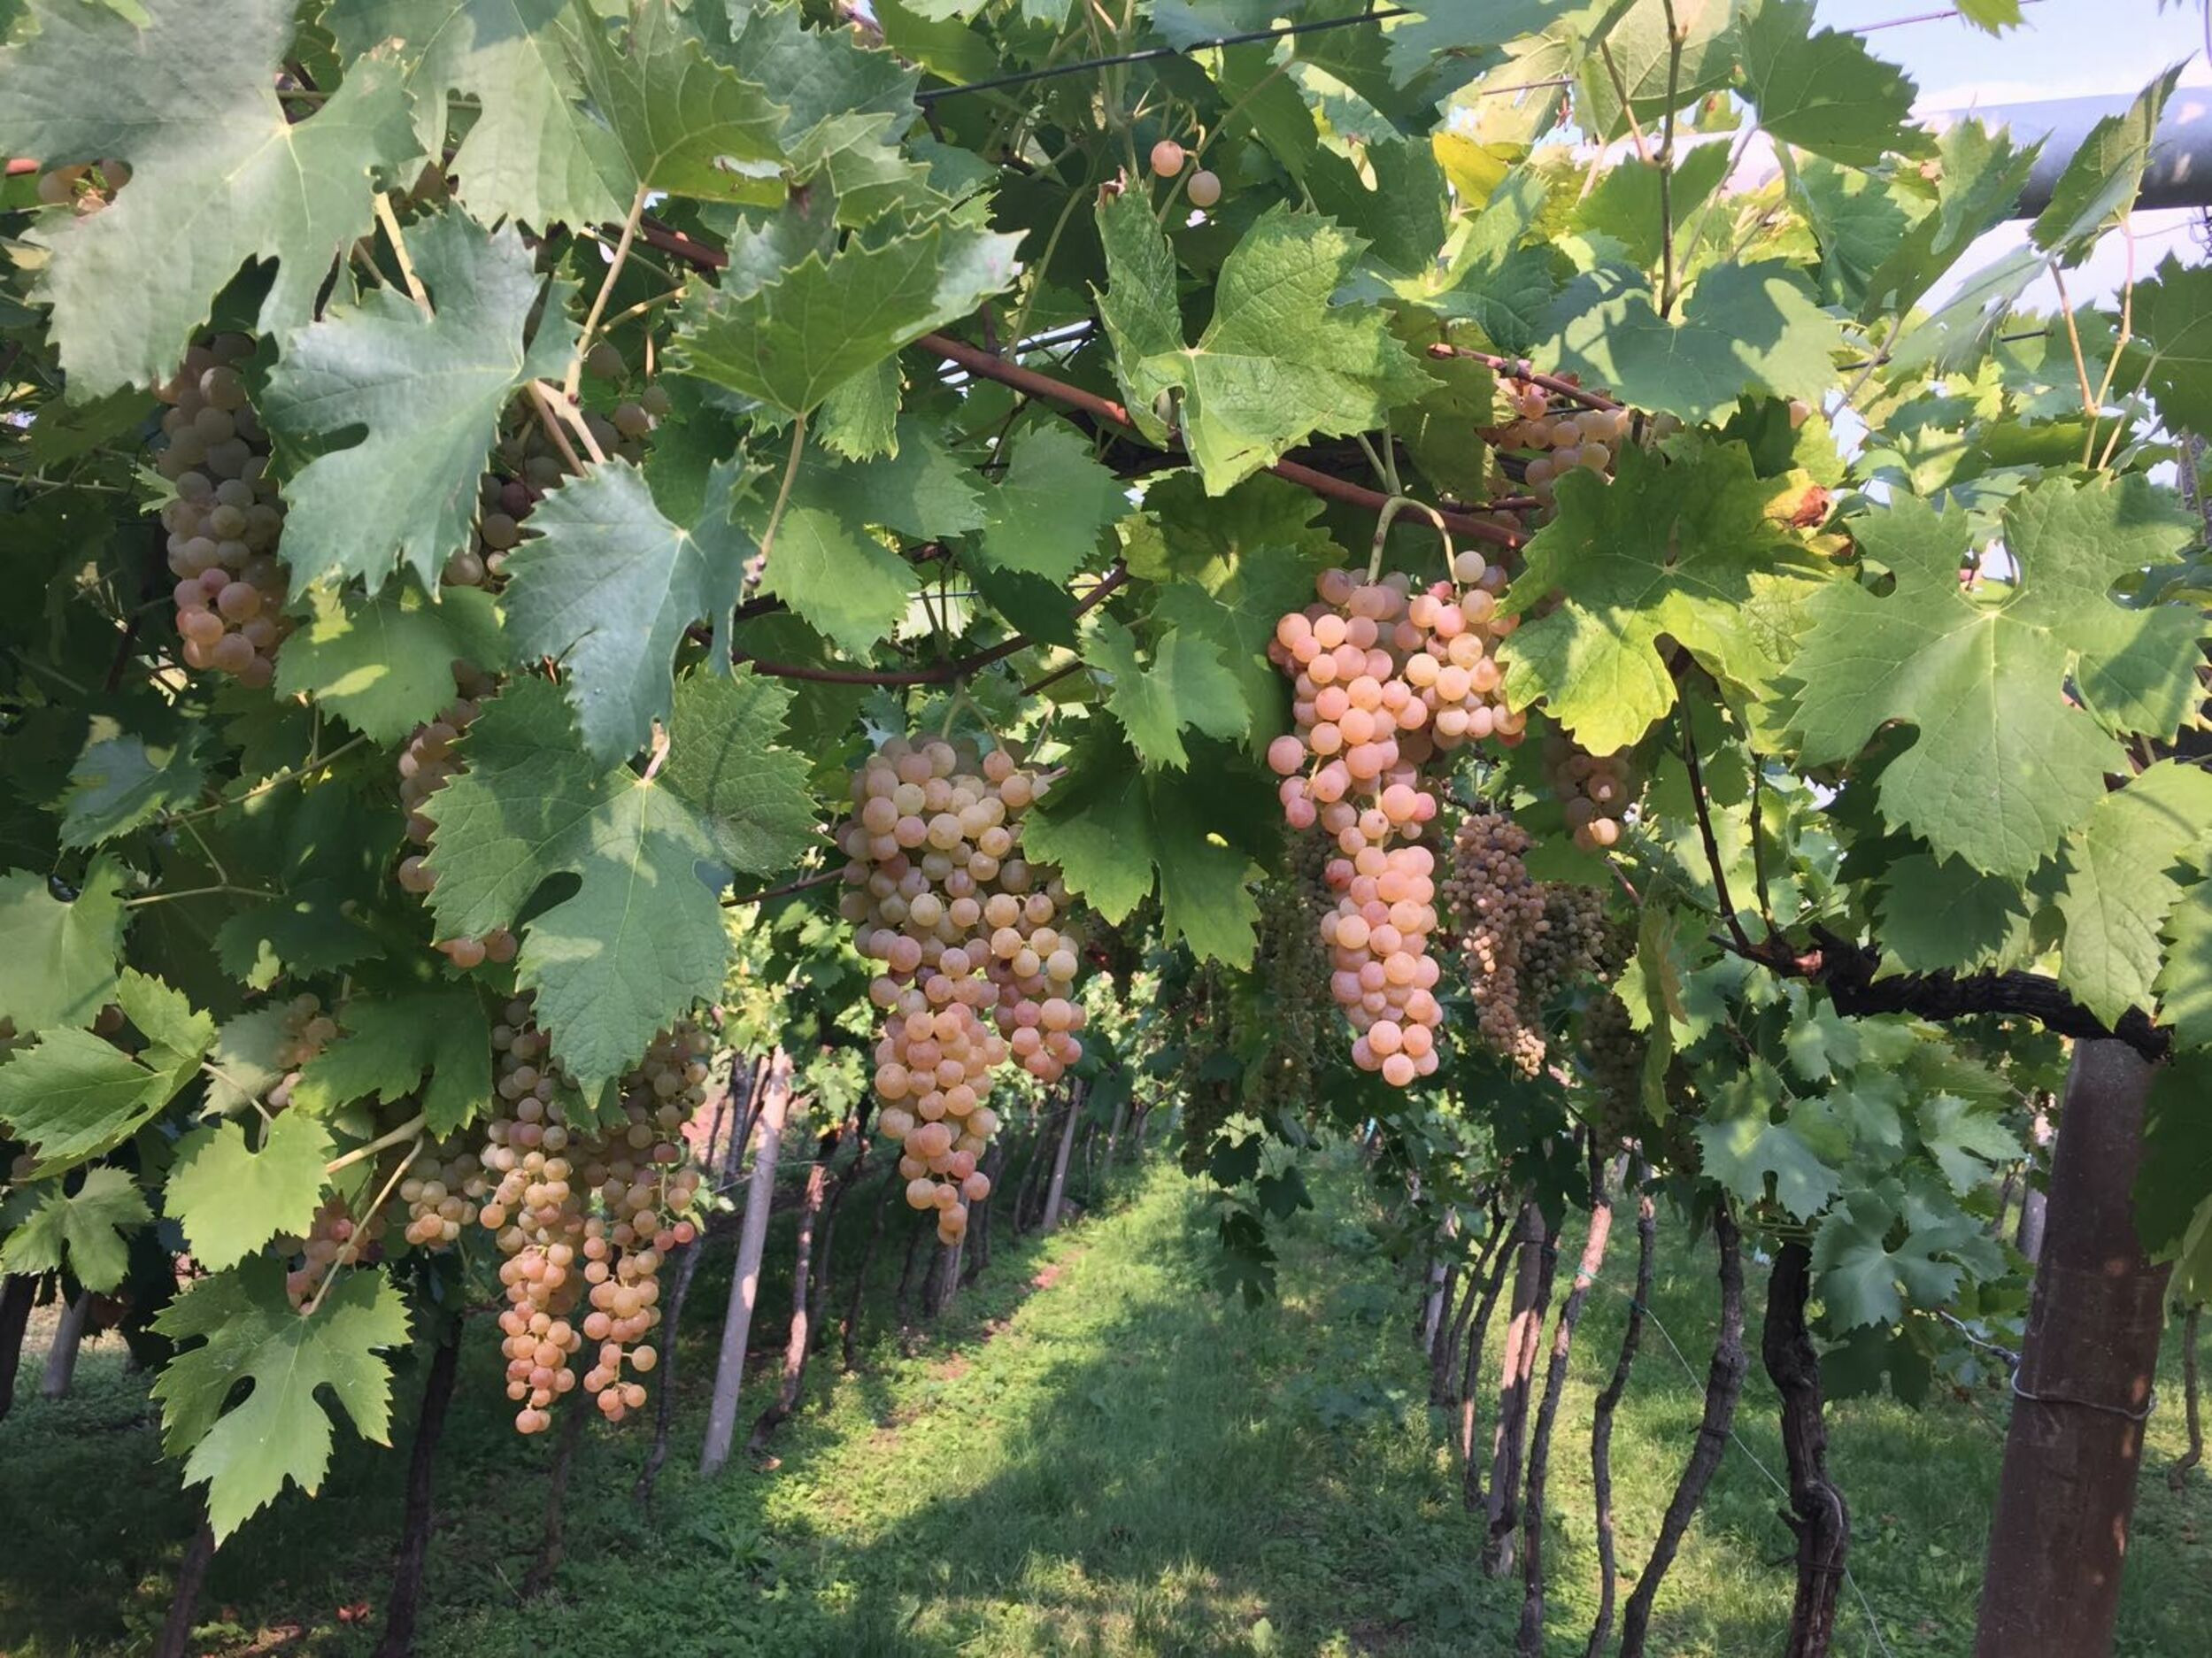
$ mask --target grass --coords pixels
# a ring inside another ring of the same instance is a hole
[[[1157,1163],[1069,1232],[1000,1251],[990,1274],[911,1352],[887,1339],[786,1428],[773,1469],[738,1462],[712,1484],[690,1472],[726,1276],[695,1285],[675,1450],[650,1517],[628,1500],[644,1436],[593,1429],[571,1484],[568,1558],[553,1594],[526,1608],[513,1596],[541,1523],[546,1444],[508,1431],[492,1331],[474,1332],[448,1438],[420,1651],[443,1658],[529,1651],[587,1658],[626,1643],[664,1658],[734,1654],[1395,1654],[1414,1658],[1510,1651],[1520,1585],[1484,1580],[1422,1362],[1408,1343],[1412,1293],[1373,1248],[1355,1168],[1333,1168],[1286,1240],[1280,1302],[1252,1315],[1205,1288],[1214,1242],[1193,1190]],[[0,1651],[13,1658],[142,1651],[158,1623],[190,1515],[158,1452],[143,1388],[107,1342],[87,1352],[72,1400],[39,1400],[32,1373],[0,1435],[0,1512],[20,1517],[0,1559]],[[1908,1655],[1967,1652],[2004,1417],[1993,1392],[1915,1413],[1882,1400],[1832,1407],[1833,1463],[1854,1507],[1856,1536],[1838,1653],[1868,1653]],[[322,1500],[289,1495],[219,1554],[202,1608],[205,1652],[366,1654],[381,1614],[403,1457],[358,1445],[343,1450]],[[1653,1652],[1728,1658],[1774,1650],[1791,1600],[1790,1541],[1761,1464],[1780,1469],[1771,1392],[1754,1373],[1732,1447],[1662,1598]],[[2212,1607],[2202,1536],[2212,1511],[2205,1477],[2177,1498],[2157,1472],[2179,1448],[2178,1409],[2154,1415],[2118,1651],[2170,1658],[2200,1652]],[[1594,1599],[1586,1444],[1588,1403],[1616,1346],[1624,1303],[1608,1284],[1585,1318],[1554,1461],[1550,1649],[1579,1654]],[[1615,1484],[1624,1562],[1639,1563],[1698,1417],[1699,1383],[1653,1334],[1615,1430]],[[1654,1313],[1700,1377],[1715,1309],[1708,1255],[1664,1215]],[[865,1187],[839,1230],[848,1261],[867,1220]],[[1618,1238],[1607,1278],[1629,1282],[1633,1234]],[[898,1232],[887,1235],[879,1270],[896,1274]]]

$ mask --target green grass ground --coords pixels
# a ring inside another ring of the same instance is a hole
[[[785,1431],[773,1469],[739,1463],[713,1484],[692,1477],[706,1363],[727,1278],[695,1286],[675,1451],[651,1517],[628,1500],[644,1435],[593,1428],[571,1484],[568,1559],[551,1597],[519,1609],[513,1596],[541,1523],[546,1446],[508,1431],[492,1330],[472,1338],[448,1438],[420,1649],[426,1654],[1484,1654],[1510,1651],[1520,1585],[1485,1581],[1473,1565],[1476,1538],[1408,1333],[1410,1293],[1369,1247],[1355,1169],[1334,1168],[1286,1241],[1280,1303],[1250,1315],[1205,1288],[1212,1234],[1191,1187],[1160,1163],[1063,1236],[1001,1250],[989,1276],[911,1353],[886,1341]],[[88,1351],[71,1400],[39,1400],[33,1374],[0,1436],[0,1654],[11,1658],[142,1651],[158,1623],[189,1515],[158,1451],[140,1377],[126,1375],[112,1343]],[[1884,1401],[1849,1402],[1830,1412],[1835,1466],[1857,1517],[1854,1576],[1891,1654],[1967,1652],[2003,1416],[1993,1394],[1915,1414]],[[403,1457],[360,1446],[343,1452],[320,1500],[290,1495],[220,1553],[202,1608],[206,1652],[366,1654],[381,1612]],[[1654,1653],[1736,1658],[1773,1651],[1790,1600],[1789,1540],[1760,1463],[1780,1469],[1771,1393],[1754,1374],[1733,1446],[1663,1596]],[[2154,1471],[2145,1482],[2118,1650],[2167,1658],[2202,1653],[2212,1615],[2207,1480],[2176,1498]],[[1579,1654],[1594,1596],[1585,1429],[1590,1397],[1611,1362],[1625,1307],[1607,1286],[1584,1322],[1554,1466],[1550,1648]],[[1640,1561],[1699,1411],[1697,1384],[1657,1337],[1649,1342],[1616,1431],[1615,1462],[1624,1561]],[[1664,1218],[1654,1311],[1699,1373],[1714,1315],[1707,1256]],[[1847,1593],[1839,1653],[1884,1652],[1857,1595]],[[2150,1429],[2154,1471],[2179,1448],[2178,1408],[2161,1408]],[[850,1251],[866,1226],[865,1187],[842,1229]],[[1607,1276],[1625,1284],[1633,1263],[1616,1253]],[[342,1623],[338,1610],[366,1600],[366,1620]]]

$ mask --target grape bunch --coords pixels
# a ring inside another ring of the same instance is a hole
[[[469,546],[451,555],[441,574],[443,585],[493,588],[500,584],[507,555],[520,542],[522,523],[543,492],[519,477],[505,477],[488,472],[480,484],[480,511]]]
[[[366,1222],[357,1222],[344,1196],[333,1192],[319,1207],[304,1238],[279,1238],[279,1248],[299,1258],[286,1276],[286,1294],[295,1308],[304,1315],[315,1307],[327,1282],[341,1269],[366,1261],[380,1241],[385,1226],[382,1213],[373,1213]]]
[[[1533,933],[1522,941],[1521,966],[1521,989],[1524,1006],[1537,1014],[1552,1006],[1571,985],[1587,980],[1610,978],[1619,967],[1618,933],[1607,917],[1601,891],[1563,882],[1541,883],[1542,918]]]
[[[282,1076],[268,1091],[266,1103],[273,1112],[288,1107],[304,1066],[317,1056],[337,1034],[337,1023],[323,1011],[319,998],[310,993],[295,997],[285,1010],[281,1033],[273,1057]]]
[[[250,687],[266,687],[274,678],[274,654],[293,623],[282,612],[289,588],[287,571],[276,554],[285,517],[274,479],[267,473],[268,440],[248,403],[246,385],[236,366],[254,351],[249,337],[232,333],[189,349],[178,374],[156,392],[167,407],[160,422],[168,441],[154,463],[176,490],[161,509],[183,660],[195,669],[214,668]]]
[[[1528,874],[1522,857],[1532,843],[1525,830],[1505,814],[1472,813],[1459,825],[1446,894],[1461,933],[1481,1038],[1530,1076],[1541,1071],[1546,1050],[1540,1027],[1526,1015],[1522,968],[1527,941],[1544,925],[1544,893]]]
[[[523,1406],[516,1419],[520,1432],[539,1433],[551,1425],[551,1404],[578,1384],[570,1361],[588,1340],[596,1344],[596,1361],[581,1379],[609,1421],[618,1421],[645,1401],[641,1376],[653,1369],[658,1355],[645,1339],[659,1320],[658,1273],[668,1252],[697,1237],[689,1212],[696,1200],[700,1172],[685,1160],[682,1127],[705,1093],[708,1038],[690,1026],[659,1037],[620,1088],[621,1118],[610,1130],[592,1127],[549,1052],[548,1037],[530,1022],[529,1003],[517,999],[493,1032],[502,1113],[487,1124],[482,1167],[498,1180],[476,1216],[507,1257],[498,1273],[508,1303],[500,1318],[510,1398]]]
[[[1599,1104],[1594,1119],[1609,1143],[1630,1137],[1642,1114],[1642,1076],[1648,1050],[1648,1038],[1634,1028],[1628,1008],[1618,995],[1609,991],[1593,999],[1583,1017],[1583,1041],[1592,1084]]]
[[[436,1147],[419,1161],[397,1190],[398,1202],[407,1214],[402,1234],[410,1245],[430,1249],[448,1247],[459,1240],[464,1228],[476,1222],[492,1186],[477,1155],[462,1146]]]
[[[1513,376],[1499,376],[1499,397],[1514,418],[1501,426],[1484,429],[1481,435],[1502,458],[1509,452],[1519,457],[1522,485],[1546,509],[1553,503],[1558,480],[1578,468],[1610,477],[1620,444],[1630,436],[1633,415],[1628,408],[1590,408],[1564,398],[1555,399],[1545,388]]]
[[[1356,1034],[1351,1051],[1354,1064],[1399,1088],[1434,1072],[1439,1063],[1435,1045],[1443,1009],[1432,991],[1441,975],[1437,961],[1427,952],[1428,936],[1437,925],[1433,852],[1422,844],[1388,848],[1368,845],[1349,859],[1330,860],[1329,884],[1341,895],[1322,919],[1319,936],[1331,952],[1331,991]]]
[[[999,1121],[985,1102],[995,1070],[1010,1061],[1048,1085],[1081,1058],[1084,1009],[1074,995],[1082,942],[1064,926],[1067,894],[1061,881],[1021,858],[1021,816],[1048,785],[1000,748],[982,756],[943,740],[919,744],[895,737],[865,761],[852,780],[853,811],[836,837],[848,860],[839,912],[855,925],[855,948],[882,968],[871,983],[870,999],[886,1017],[875,1055],[880,1131],[899,1141],[911,1205],[937,1210],[939,1236],[950,1243],[965,1233],[969,1206],[989,1193],[989,1180],[975,1168]]]
[[[1543,750],[1544,767],[1561,802],[1576,844],[1585,851],[1604,851],[1618,844],[1622,821],[1633,797],[1633,775],[1630,756],[1625,750],[1606,756],[1592,755],[1556,729],[1545,734]]]

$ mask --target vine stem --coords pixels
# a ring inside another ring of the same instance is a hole
[[[420,1112],[402,1124],[381,1137],[339,1157],[325,1165],[325,1176],[332,1176],[354,1164],[377,1155],[421,1132],[427,1125],[427,1114]]]
[[[328,767],[343,754],[368,742],[366,736],[357,736],[334,749],[328,754],[309,759],[299,765],[266,779],[244,794],[188,811],[169,815],[168,822],[184,824],[240,806],[277,788]]]
[[[393,250],[407,291],[425,317],[434,319],[435,313],[412,263],[388,193],[377,192],[374,204],[375,215]]]
[[[1561,377],[1537,371],[1527,359],[1514,359],[1440,342],[1428,346],[1428,355],[1437,359],[1458,358],[1482,363],[1495,372],[1533,384],[1590,408],[1603,411],[1619,411],[1625,405]]]
[[[542,426],[573,474],[580,475],[585,471],[584,464],[569,441],[555,406],[552,394],[539,382],[532,380],[527,387]]]
[[[1400,494],[1392,494],[1383,505],[1379,512],[1372,543],[1368,580],[1370,585],[1379,578],[1388,531],[1392,522],[1400,513],[1410,508],[1427,515],[1435,525],[1443,542],[1447,575],[1452,575],[1455,557],[1449,530],[1439,511],[1414,498]]]
[[[1674,142],[1679,92],[1679,78],[1685,33],[1676,20],[1673,0],[1661,0],[1669,34],[1668,105],[1662,120],[1662,133],[1658,158],[1661,240],[1662,276],[1658,315],[1667,319],[1677,293],[1674,227],[1671,208],[1671,184]]]
[[[241,886],[228,882],[219,882],[200,887],[148,894],[125,900],[122,907],[129,909],[186,898],[228,894],[259,898],[275,898],[283,896],[275,891]]]
[[[757,558],[759,573],[764,575],[781,521],[787,509],[802,459],[808,417],[802,412],[794,418],[788,456],[780,485],[761,536]]]
[[[2114,342],[2090,416],[2089,429],[2085,439],[2083,467],[2089,470],[2096,448],[2098,416],[2111,390],[2122,353],[2132,337],[2132,302],[2136,279],[2136,245],[2130,218],[2123,214],[2120,227],[2123,238],[2126,261],[2117,338]],[[2116,428],[2096,467],[2100,470],[2108,461],[2127,421],[2124,413],[2116,417]]]
[[[1715,885],[1720,916],[1738,950],[1747,956],[1757,954],[1741,923],[1730,897],[1712,821],[1687,702],[1679,703],[1684,757],[1702,842]],[[1754,821],[1753,830],[1755,836],[1758,827]]]
[[[2061,312],[2077,375],[2085,416],[2093,426],[2098,418],[2099,405],[2088,375],[2083,347],[2059,262],[2054,257],[2047,264],[2061,305]]]
[[[649,194],[647,186],[641,184],[636,191],[595,299],[582,329],[561,389],[566,400],[573,405],[578,397],[584,360],[635,240]]]
[[[530,389],[541,409],[549,413],[571,429],[581,441],[594,464],[605,464],[607,459],[580,409],[565,393],[540,381],[533,381]],[[564,447],[564,453],[573,459],[574,451]],[[584,469],[579,462],[574,468],[580,473]]]
[[[724,907],[735,907],[764,903],[834,883],[843,879],[844,870],[833,868],[813,873],[759,891],[742,896],[731,895],[721,899]]]

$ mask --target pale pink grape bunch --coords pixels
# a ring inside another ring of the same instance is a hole
[[[294,624],[283,613],[289,581],[277,552],[285,511],[267,467],[268,440],[248,402],[246,388],[236,365],[252,355],[251,339],[234,333],[190,348],[177,375],[156,392],[168,406],[160,423],[168,441],[155,459],[156,469],[175,484],[176,494],[161,507],[182,659],[189,668],[221,671],[256,689],[272,683],[275,651]]]
[[[1351,1050],[1354,1064],[1401,1088],[1435,1071],[1439,1061],[1435,1043],[1444,1016],[1434,991],[1440,976],[1439,963],[1428,953],[1428,938],[1437,924],[1433,852],[1423,844],[1388,848],[1372,845],[1330,862],[1325,878],[1340,897],[1321,921],[1321,939],[1330,951],[1331,991],[1357,1035]]]
[[[1063,928],[1067,893],[1057,875],[1021,858],[1021,816],[1049,785],[1001,749],[983,755],[941,740],[916,744],[900,737],[869,757],[852,778],[853,814],[837,831],[848,860],[840,911],[856,928],[856,948],[882,965],[870,998],[887,1017],[875,1054],[880,1131],[900,1143],[910,1204],[937,1210],[939,1236],[950,1243],[965,1233],[970,1205],[989,1193],[989,1181],[975,1168],[999,1122],[985,1102],[995,1070],[1010,1061],[1050,1084],[1082,1057],[1083,1006],[1074,999],[1080,942]]]
[[[1625,750],[1604,756],[1594,755],[1555,729],[1545,735],[1544,764],[1576,845],[1585,851],[1604,851],[1617,844],[1626,813],[1635,795],[1631,757]]]
[[[1484,429],[1482,436],[1501,455],[1511,452],[1522,458],[1522,482],[1545,510],[1551,508],[1559,479],[1579,468],[1610,478],[1620,446],[1630,436],[1634,414],[1627,408],[1591,408],[1554,396],[1541,386],[1510,376],[1499,376],[1499,395],[1513,418],[1501,426]],[[1499,481],[1499,493],[1509,491],[1514,481],[1507,475]]]
[[[296,1309],[304,1315],[316,1305],[328,1280],[341,1270],[364,1262],[380,1241],[383,1228],[382,1215],[372,1215],[365,1224],[356,1222],[343,1196],[332,1192],[319,1207],[304,1238],[279,1239],[280,1247],[299,1257],[286,1276],[286,1293]]]

